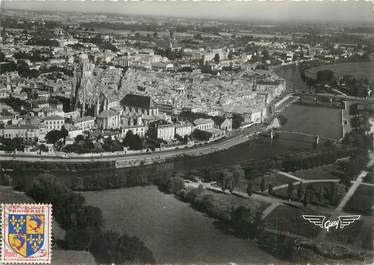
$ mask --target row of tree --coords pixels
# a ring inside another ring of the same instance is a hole
[[[123,151],[124,147],[127,147],[132,150],[139,150],[143,149],[143,140],[137,134],[133,134],[131,130],[127,132],[125,137],[122,142],[118,138],[112,139],[112,137],[108,137],[104,138],[100,136],[96,139],[96,143],[89,137],[82,135],[78,135],[75,139],[73,144],[64,145],[67,137],[68,136],[68,132],[64,126],[59,130],[53,130],[48,132],[45,138],[48,144],[57,144],[61,139],[63,140],[62,144],[59,149],[67,153],[87,153],[110,152]],[[102,144],[98,141],[102,139]]]

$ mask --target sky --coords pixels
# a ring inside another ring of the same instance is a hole
[[[356,2],[352,1],[293,1],[287,0],[279,1],[230,1],[226,0],[216,1],[196,1],[191,0],[187,1],[180,0],[172,1],[162,1],[158,0],[148,1],[130,1],[119,0],[115,1],[105,0],[46,0],[42,1],[32,0],[0,0],[2,7],[7,8],[39,10],[68,11],[118,13],[126,14],[186,17],[215,18],[249,20],[291,20],[324,21],[374,22],[374,4],[366,1],[360,1]]]

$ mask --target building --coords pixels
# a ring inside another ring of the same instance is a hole
[[[99,129],[116,129],[120,127],[120,114],[112,110],[104,110],[97,116],[96,121],[97,125]]]
[[[58,116],[49,116],[51,117],[46,117],[43,122],[44,125],[47,130],[47,131],[56,130],[61,130],[62,126],[64,126],[65,122],[65,121],[64,117]]]
[[[208,119],[200,118],[198,119],[197,119],[193,122],[195,126],[195,129],[203,130],[212,129],[214,126],[214,121],[212,119]]]
[[[0,124],[9,124],[13,125],[17,124],[20,119],[19,115],[18,114],[4,113],[0,113]]]
[[[374,118],[372,117],[369,118],[370,129],[368,133],[372,135],[373,139],[373,143],[374,141]]]
[[[224,131],[221,130],[216,128],[211,128],[204,130],[196,129],[194,132],[194,136],[204,141],[211,141],[216,140],[223,137],[225,135]]]
[[[260,80],[256,82],[256,86],[255,90],[261,93],[269,93],[275,96],[276,97],[280,95],[286,88],[286,83],[284,79],[279,79],[277,80]]]
[[[9,96],[9,91],[8,91],[5,89],[0,89],[0,99],[8,98]]]
[[[159,108],[159,112],[168,114],[169,115],[173,114],[173,106],[169,104],[166,104],[160,103],[158,104],[157,105],[158,110]]]
[[[172,124],[160,124],[156,122],[155,122],[150,125],[149,130],[151,138],[156,139],[161,139],[167,141],[171,140],[175,138],[175,126]]]
[[[183,137],[187,135],[188,136],[192,133],[193,127],[193,125],[192,124],[187,122],[188,123],[180,123],[175,125],[175,134],[180,136]]]
[[[225,131],[232,131],[232,119],[230,118],[224,118],[220,119],[217,119],[216,124],[219,129]]]
[[[46,108],[50,107],[50,103],[49,103],[48,99],[34,99],[36,100],[31,100],[31,104],[33,108]]]
[[[158,125],[156,129],[157,129],[157,139],[161,139],[166,140],[166,141],[171,140],[175,138],[175,129],[174,125],[170,124],[166,124],[164,125]]]
[[[10,138],[10,139],[18,137],[22,138],[26,140],[32,140],[36,138],[39,138],[40,134],[40,130],[37,126],[31,125],[8,125],[1,129],[1,133],[2,137],[6,138]]]
[[[75,126],[70,124],[66,124],[65,127],[65,128],[68,132],[68,137],[71,138],[75,139],[78,135],[83,135],[83,130],[79,128],[78,128]]]
[[[80,117],[76,119],[73,120],[73,124],[75,127],[84,131],[89,130],[95,127],[95,117],[87,116],[83,116],[85,117]]]
[[[132,125],[134,126],[129,126],[122,129],[122,137],[123,139],[126,135],[128,131],[132,131],[132,133],[137,135],[141,137],[144,137],[148,130],[148,127],[143,125]]]
[[[253,111],[250,115],[250,121],[254,123],[261,123],[263,120],[263,111],[261,110],[257,110]]]
[[[124,113],[127,114],[137,114],[142,115],[140,114],[149,115],[158,115],[159,112],[157,106],[149,96],[138,95],[134,94],[127,94],[120,102],[122,106],[124,109]]]

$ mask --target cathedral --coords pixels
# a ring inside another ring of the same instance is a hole
[[[75,66],[74,75],[74,84],[72,96],[73,96],[72,101],[72,106],[75,110],[76,108],[81,107],[82,114],[85,114],[86,106],[88,105],[92,106],[95,102],[95,93],[94,88],[96,81],[94,77],[95,64],[91,63],[88,58],[87,54],[81,54],[79,57],[79,63]]]

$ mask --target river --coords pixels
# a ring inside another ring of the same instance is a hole
[[[282,78],[286,79],[287,89],[291,92],[309,92],[309,89],[305,82],[301,79],[300,71],[299,70],[299,66],[295,64],[289,64],[291,65],[279,66],[273,68],[273,69],[276,74]]]

